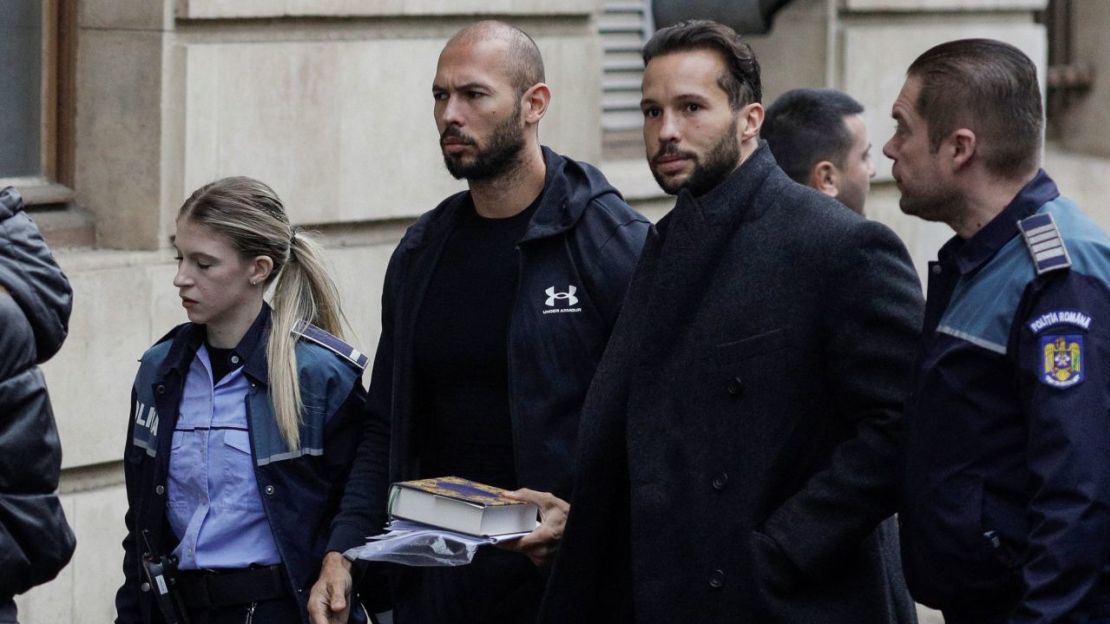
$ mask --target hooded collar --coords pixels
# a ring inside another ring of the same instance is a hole
[[[540,196],[540,201],[523,237],[522,242],[555,236],[573,228],[592,199],[611,193],[620,198],[619,193],[595,167],[563,157],[546,146],[540,146],[545,162],[545,184]],[[461,215],[461,210],[469,196],[468,190],[448,198],[429,214],[421,218],[409,232],[406,248],[412,250],[418,249],[436,241],[441,241],[452,231]]]
[[[25,212],[22,197],[13,187],[0,189],[0,282],[23,312],[33,331],[36,347],[36,362],[44,362],[59,350],[67,334],[72,302],[72,290],[67,278],[58,266],[35,224]]]

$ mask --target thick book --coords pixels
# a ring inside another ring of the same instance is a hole
[[[475,536],[492,536],[532,531],[536,526],[538,510],[535,505],[506,497],[503,489],[452,476],[401,482],[392,485],[389,498],[389,516]]]

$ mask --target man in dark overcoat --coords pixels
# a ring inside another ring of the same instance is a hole
[[[763,114],[757,61],[732,30],[711,22],[689,22],[659,31],[644,48],[643,108],[648,162],[662,189],[679,196],[675,208],[651,231],[613,334],[585,402],[571,512],[543,605],[542,622],[710,622],[886,624],[895,620],[875,527],[894,511],[902,406],[922,316],[921,290],[905,248],[889,229],[842,208],[836,201],[787,178],[758,136]]]

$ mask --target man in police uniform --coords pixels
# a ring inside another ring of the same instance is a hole
[[[898,127],[883,151],[891,159],[904,213],[948,224],[957,232],[930,265],[925,328],[906,417],[908,432],[901,519],[904,566],[911,591],[918,601],[943,611],[947,623],[1110,622],[1110,385],[1110,239],[1070,201],[1061,197],[1053,181],[1038,166],[1043,125],[1042,106],[1034,64],[1016,48],[993,40],[963,40],[938,45],[916,59],[892,111]]]

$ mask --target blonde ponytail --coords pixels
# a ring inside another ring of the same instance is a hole
[[[321,247],[312,239],[303,233],[294,230],[290,237],[289,256],[275,283],[272,298],[273,315],[272,328],[267,345],[267,357],[271,399],[278,427],[290,449],[300,448],[299,427],[303,404],[301,399],[295,347],[296,339],[291,330],[302,318],[343,339],[346,321],[340,309],[338,291],[323,263]]]
[[[229,177],[209,184],[195,191],[180,209],[177,220],[188,219],[207,226],[227,237],[244,257],[268,256],[274,263],[268,283],[273,285],[272,306],[274,310],[271,329],[266,347],[270,395],[277,426],[290,450],[300,449],[299,428],[303,406],[301,397],[293,328],[301,318],[343,339],[347,322],[340,309],[338,291],[323,263],[321,246],[291,225],[279,198],[266,184],[247,177]]]

